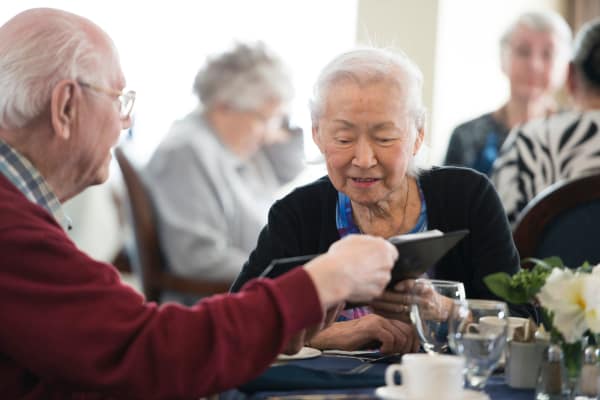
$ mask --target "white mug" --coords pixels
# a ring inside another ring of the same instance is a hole
[[[465,359],[461,356],[415,353],[417,354],[405,354],[402,358],[402,364],[393,364],[386,369],[385,380],[387,386],[397,386],[395,379],[397,373],[401,374],[403,388],[407,398],[417,400],[426,399],[449,400],[457,400],[461,398],[464,384],[463,372],[465,365]]]
[[[543,360],[543,356],[549,344],[547,341],[536,341],[534,342],[518,342],[512,341],[508,343],[508,353],[505,371],[505,379],[509,386],[515,388],[535,388],[540,367]]]

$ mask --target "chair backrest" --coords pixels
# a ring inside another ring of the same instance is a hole
[[[531,257],[542,258],[552,256],[559,256],[567,266],[574,268],[586,261],[593,263],[600,263],[600,173],[594,173],[555,183],[537,195],[519,215],[513,233],[515,243],[522,258]]]
[[[141,275],[142,290],[148,301],[160,301],[162,291],[173,291],[201,296],[205,296],[210,294],[227,292],[232,282],[205,281],[180,277],[169,272],[164,256],[161,250],[157,228],[155,212],[151,197],[139,173],[132,164],[121,147],[117,147],[115,151],[115,156],[120,167],[128,194],[130,215],[135,238],[135,253],[133,261]]]

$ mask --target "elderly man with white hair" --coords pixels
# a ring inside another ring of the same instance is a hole
[[[354,236],[331,246],[324,255],[276,280],[265,279],[248,284],[240,294],[215,296],[188,308],[177,305],[157,306],[121,282],[115,267],[93,260],[77,249],[62,229],[68,225],[60,204],[93,184],[101,183],[107,179],[110,150],[122,129],[129,127],[135,92],[123,90],[125,82],[115,47],[107,34],[90,21],[76,15],[53,9],[35,9],[22,12],[0,28],[0,278],[0,396],[7,399],[93,398],[98,399],[199,398],[243,383],[259,375],[293,339],[320,325],[325,310],[333,309],[345,300],[365,301],[381,293],[387,282],[398,251],[381,238]]]
[[[407,56],[379,49],[367,48],[353,50],[338,56],[323,69],[314,88],[311,107],[314,140],[325,158],[328,175],[306,186],[299,188],[272,206],[267,226],[263,229],[257,245],[233,286],[235,290],[252,277],[259,275],[273,259],[321,253],[337,240],[352,234],[367,234],[387,238],[398,235],[436,229],[446,232],[468,228],[470,234],[426,273],[431,278],[464,282],[467,298],[495,298],[483,282],[485,275],[502,271],[511,274],[519,270],[519,259],[503,209],[495,190],[487,178],[469,169],[446,167],[420,171],[415,164],[415,156],[422,144],[425,133],[425,111],[422,101],[422,73]],[[355,350],[376,345],[385,353],[404,353],[416,350],[419,344],[406,312],[414,301],[429,301],[435,295],[427,291],[421,292],[414,280],[403,280],[368,306],[344,311],[341,320],[318,334],[309,343],[317,348]],[[451,301],[439,301],[445,308]]]

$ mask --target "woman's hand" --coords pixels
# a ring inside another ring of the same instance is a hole
[[[295,335],[291,339],[282,350],[282,353],[290,355],[299,352],[305,344],[306,344],[317,334],[322,330],[330,326],[337,318],[342,310],[344,309],[345,303],[340,303],[328,309],[322,322],[309,328],[302,330]]]
[[[422,317],[435,320],[442,320],[447,319],[448,314],[452,308],[453,300],[438,293],[430,286],[425,283],[410,279],[398,282],[392,290],[387,290],[372,302],[371,306],[376,314],[392,319],[397,319],[403,321],[410,321],[409,312],[412,304],[418,304]]]
[[[415,280],[405,280],[398,282],[392,290],[387,290],[380,296],[374,299],[370,304],[370,305],[375,313],[389,319],[393,319],[408,322],[410,321],[409,313],[413,300],[413,291],[415,284]]]
[[[335,349],[351,351],[363,349],[376,342],[381,352],[385,354],[394,354],[398,353],[402,354],[417,351],[419,347],[419,341],[413,326],[401,321],[387,319],[375,314],[371,314],[354,320],[333,323],[330,327],[319,332],[310,342],[310,346],[322,349]]]

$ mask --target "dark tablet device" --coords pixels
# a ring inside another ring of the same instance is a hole
[[[319,255],[305,255],[307,256],[302,256],[283,258],[273,260],[265,270],[261,273],[260,277],[264,277],[275,278],[282,275],[296,267],[301,266],[307,263]]]
[[[419,277],[429,270],[436,263],[452,248],[470,232],[466,229],[443,233],[439,231],[430,231],[412,234],[400,235],[387,239],[398,248],[399,256],[392,271],[392,276],[388,287],[392,287],[398,282],[405,279],[414,279]],[[260,276],[274,278],[284,274],[292,269],[305,264],[318,255],[307,255],[294,257],[275,259],[263,272]]]
[[[405,279],[414,279],[420,277],[432,267],[452,248],[469,233],[469,230],[465,229],[444,233],[437,231],[430,231],[414,234],[400,235],[387,239],[398,248],[399,257],[392,271],[392,276],[388,287],[392,287],[398,282]]]

